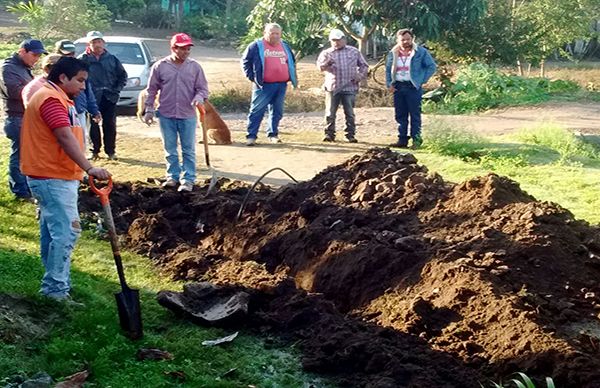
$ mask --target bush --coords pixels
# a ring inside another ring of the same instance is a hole
[[[238,12],[233,12],[229,21],[223,16],[200,15],[188,16],[184,17],[182,24],[182,30],[196,38],[205,40],[215,38],[237,38],[244,35],[247,31],[247,24],[243,16]]]
[[[579,90],[579,86],[574,82],[561,80],[553,81],[543,78],[526,78],[514,75],[505,74],[489,66],[479,63],[475,63],[458,69],[456,81],[447,88],[444,96],[439,103],[424,101],[424,108],[428,111],[440,111],[448,113],[461,113],[477,111],[503,106],[538,103],[549,99],[552,94],[569,93]]]
[[[174,24],[174,16],[170,13],[159,6],[150,6],[142,12],[139,10],[133,10],[126,16],[137,25],[144,28],[172,28]]]

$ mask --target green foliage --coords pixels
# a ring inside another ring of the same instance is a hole
[[[137,12],[145,6],[145,2],[142,0],[98,0],[98,3],[103,5],[113,14],[115,18],[121,18],[128,14],[132,12]]]
[[[248,32],[241,41],[242,49],[254,40],[263,36],[264,24],[274,22],[282,26],[283,37],[291,46],[297,60],[318,50],[328,18],[324,15],[321,0],[298,1],[294,0],[260,0],[247,18],[249,28]]]
[[[18,16],[20,22],[25,23],[29,26],[32,35],[38,37],[42,36],[41,33],[45,23],[44,18],[44,10],[43,1],[31,0],[26,2],[22,1],[15,4],[7,6],[8,11]]]
[[[522,24],[529,26],[528,33],[519,38],[530,43],[521,55],[527,59],[533,59],[542,60],[555,50],[560,48],[565,44],[574,40],[586,38],[591,36],[590,24],[598,13],[600,5],[596,0],[581,0],[577,1],[565,0],[534,0],[523,2],[518,2],[512,11],[515,25]]]
[[[17,44],[11,44],[3,43],[1,44],[0,45],[0,59],[6,58],[12,55],[18,49],[19,45]]]
[[[86,31],[93,30],[106,30],[110,29],[111,12],[105,6],[98,3],[97,0],[57,0],[20,2],[13,6],[8,7],[7,9],[18,16],[20,21],[27,24],[33,37],[44,39],[53,37],[60,38],[68,37],[73,38],[83,35]]]
[[[513,387],[520,388],[536,388],[536,386],[532,380],[526,374],[521,372],[514,373],[517,377],[510,379],[507,384],[498,383],[492,382],[490,383],[491,387],[496,388],[509,388]],[[545,381],[546,383],[546,388],[555,388],[555,386],[552,378],[546,377]],[[480,384],[482,388],[485,387]]]
[[[415,33],[424,40],[444,40],[445,34],[463,25],[470,25],[478,23],[479,19],[485,14],[487,1],[483,0],[456,0],[452,1],[426,0],[411,1],[408,7],[405,0],[371,0],[366,2],[375,4],[384,24],[393,30],[400,28],[412,28]]]
[[[534,128],[522,129],[516,134],[516,138],[525,143],[543,146],[558,153],[560,157],[559,163],[575,162],[583,158],[592,159],[600,159],[600,152],[596,146],[585,141],[585,137],[575,135],[571,132],[560,126],[549,123]]]
[[[174,16],[170,13],[159,6],[150,6],[140,10],[132,10],[127,16],[127,18],[134,22],[137,26],[148,28],[170,28],[174,23]]]
[[[526,78],[513,75],[505,74],[489,66],[479,63],[475,63],[458,69],[456,81],[450,86],[441,102],[437,103],[426,101],[424,105],[427,111],[439,111],[449,113],[461,113],[485,110],[495,107],[536,103],[548,100],[551,95],[561,93],[571,93],[578,90],[579,86],[575,83],[570,81],[553,81],[543,78]]]
[[[182,30],[196,38],[203,39],[207,39],[216,38],[220,39],[229,38],[238,38],[245,35],[248,29],[246,18],[251,9],[249,1],[247,1],[237,3],[228,16],[218,7],[214,4],[202,14],[197,13],[184,16],[182,24]]]
[[[446,156],[456,157],[466,161],[478,160],[486,146],[487,141],[478,135],[466,130],[458,129],[448,123],[440,120],[437,120],[429,125],[427,131],[427,141],[423,147],[431,152]]]

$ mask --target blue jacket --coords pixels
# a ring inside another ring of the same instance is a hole
[[[421,89],[422,85],[428,81],[435,72],[437,67],[435,62],[427,49],[421,46],[415,45],[415,53],[410,62],[410,80],[417,89]],[[398,52],[394,47],[388,54],[386,61],[386,84],[389,89],[395,81],[396,67],[398,56]]]
[[[246,77],[251,81],[262,87],[264,80],[264,48],[263,39],[261,38],[253,42],[247,47],[242,56],[241,65]],[[285,41],[281,41],[283,47],[286,52],[288,59],[288,68],[290,77],[293,87],[297,87],[297,81],[294,56],[289,46]]]
[[[96,116],[99,112],[97,103],[89,78],[86,82],[86,87],[84,91],[78,95],[75,99],[75,107],[78,114],[89,112],[92,116]]]

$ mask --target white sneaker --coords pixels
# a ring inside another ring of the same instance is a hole
[[[271,143],[276,144],[282,143],[280,139],[276,136],[269,138]]]
[[[254,146],[256,143],[256,139],[252,138],[248,138],[246,141],[246,145],[249,146]]]
[[[178,191],[181,192],[191,192],[193,189],[193,184],[188,182],[184,182],[186,183],[182,183],[178,188]]]
[[[178,183],[175,179],[171,178],[169,178],[164,182],[162,183],[162,187],[168,188],[172,188],[176,186]]]

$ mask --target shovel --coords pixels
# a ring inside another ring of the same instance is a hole
[[[205,161],[210,170],[211,178],[208,189],[206,195],[213,193],[216,186],[217,180],[216,173],[212,166],[211,167],[209,156],[208,139],[206,123],[205,121],[206,111],[203,105],[198,105],[197,108],[199,112],[200,116],[200,123],[202,128],[203,138],[204,151],[205,155]]]
[[[109,178],[108,185],[100,189],[94,184],[94,177],[89,175],[89,183],[92,191],[99,196],[105,215],[104,223],[109,235],[115,263],[121,287],[121,292],[115,294],[121,328],[123,329],[128,337],[132,339],[138,339],[142,338],[143,334],[141,313],[139,291],[131,288],[127,285],[124,274],[122,260],[120,254],[115,227],[109,200],[109,195],[112,189],[113,185],[112,179]]]

